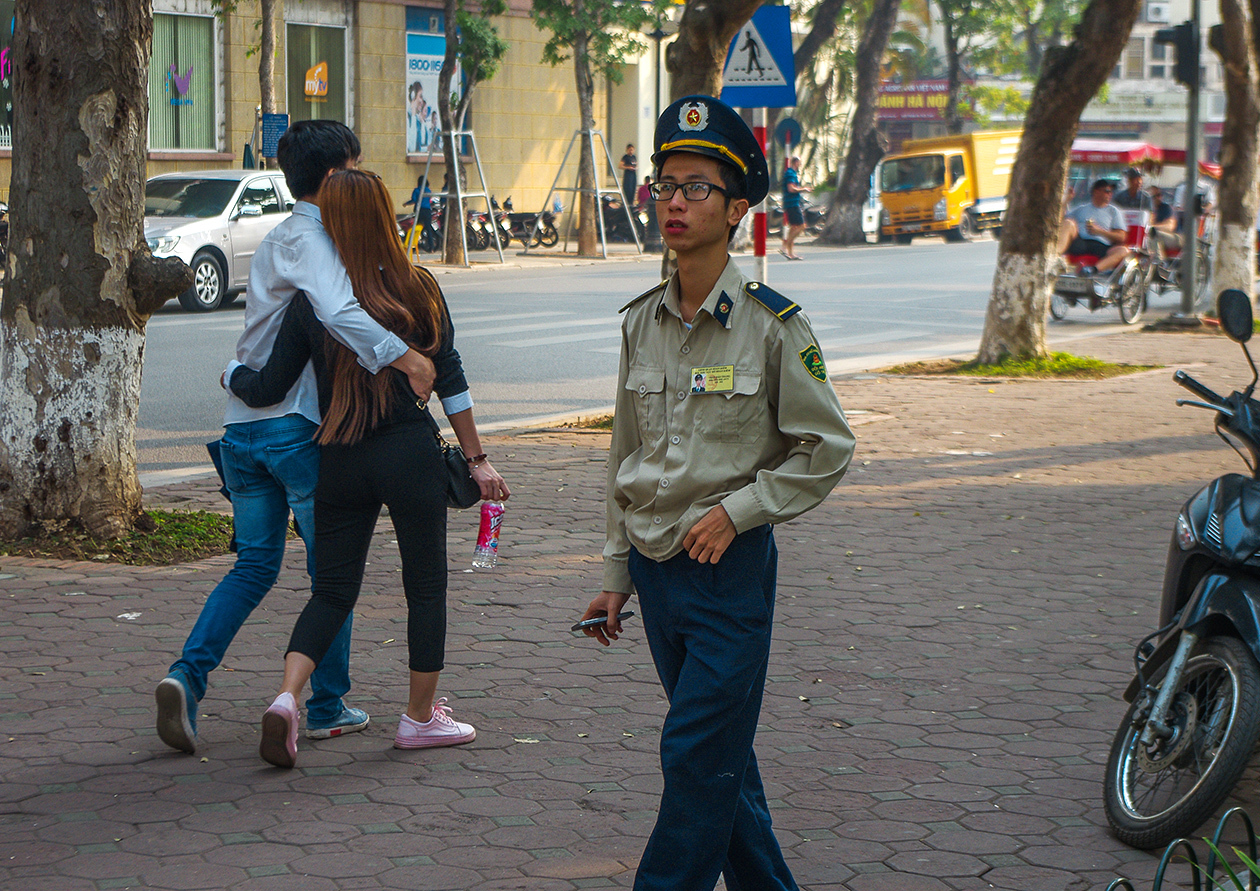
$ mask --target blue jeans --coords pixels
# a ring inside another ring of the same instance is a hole
[[[645,632],[657,671],[670,703],[659,742],[664,784],[658,818],[636,871],[635,891],[712,891],[721,872],[730,891],[798,891],[773,833],[771,819],[753,749],[770,651],[778,553],[769,524],[739,534],[716,564],[699,564],[684,552],[660,564],[631,549],[628,568],[638,594]]]
[[[225,481],[232,500],[237,548],[236,564],[210,594],[185,644],[181,657],[170,668],[184,673],[197,700],[204,698],[209,673],[218,666],[240,627],[276,582],[282,563],[291,509],[306,547],[308,575],[314,570],[314,495],[319,473],[319,447],[311,440],[317,426],[299,414],[228,425],[220,445]],[[308,723],[325,724],[340,716],[343,708],[341,698],[350,688],[348,663],[353,616],[349,616],[311,678],[312,695],[307,702]]]

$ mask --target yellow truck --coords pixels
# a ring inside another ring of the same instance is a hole
[[[1003,222],[1011,173],[1023,130],[1003,130],[907,140],[899,153],[885,157],[880,164],[881,240],[893,239],[904,244],[918,234],[942,234],[950,241],[972,240],[983,230],[999,230]]]

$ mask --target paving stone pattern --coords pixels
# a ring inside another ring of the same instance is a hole
[[[200,706],[200,747],[193,757],[166,750],[153,730],[153,690],[231,557],[160,569],[0,559],[0,887],[20,889],[538,889],[628,888],[654,816],[660,786],[656,750],[666,705],[636,621],[607,652],[567,630],[600,583],[605,435],[543,432],[486,441],[513,488],[496,571],[469,570],[476,513],[450,514],[450,630],[440,692],[480,733],[473,745],[404,753],[390,747],[405,692],[405,616],[392,531],[385,520],[378,530],[356,619],[351,702],[374,716],[367,732],[318,743],[301,738],[297,770],[272,769],[257,758],[258,720],[280,678],[281,655],[307,587],[300,541],[292,544],[278,585],[239,635]],[[1112,840],[1101,808],[1101,774],[1130,671],[1131,647],[1154,623],[1164,555],[1176,509],[1205,480],[1242,464],[1212,433],[1208,414],[1172,404],[1181,393],[1166,369],[1100,382],[1015,382],[861,376],[835,381],[860,438],[851,473],[820,509],[776,531],[781,555],[776,637],[757,745],[780,839],[803,889],[1057,891],[1102,888],[1118,873],[1148,887],[1158,859]],[[1128,334],[1095,339],[1078,351],[1113,359],[1187,367],[1221,392],[1247,380],[1238,348],[1216,335]],[[154,504],[223,507],[208,480],[148,492]],[[1249,772],[1234,801],[1257,809],[1255,776]]]

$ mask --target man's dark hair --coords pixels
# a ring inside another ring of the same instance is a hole
[[[277,150],[277,158],[290,191],[299,200],[310,198],[318,191],[329,170],[341,168],[361,155],[361,145],[353,131],[340,122],[329,120],[305,120],[293,123],[280,138]]]
[[[1098,179],[1093,184],[1091,188],[1091,192],[1103,188],[1114,190],[1114,184],[1111,180],[1105,179]]]

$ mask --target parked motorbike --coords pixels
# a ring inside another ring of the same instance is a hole
[[[619,198],[609,195],[602,195],[601,200],[601,209],[605,236],[609,241],[622,242],[636,242],[636,232],[631,230],[631,222],[627,217],[623,202]],[[637,230],[638,241],[641,241],[643,236],[643,223],[635,218],[632,210],[631,219]]]
[[[1247,388],[1223,398],[1179,369],[1173,379],[1198,397],[1176,402],[1214,411],[1216,432],[1247,461],[1251,475],[1227,474],[1210,483],[1187,501],[1177,517],[1166,563],[1158,629],[1141,641],[1135,652],[1136,675],[1123,695],[1130,704],[1112,744],[1103,781],[1106,814],[1117,839],[1141,849],[1159,848],[1191,834],[1214,813],[1238,782],[1260,735],[1260,503],[1260,402],[1252,398],[1260,375],[1246,346],[1253,329],[1250,300],[1244,292],[1230,289],[1219,296],[1221,326],[1230,338],[1241,344],[1254,376]]]
[[[539,222],[539,214],[514,212],[511,196],[506,198],[501,208],[492,195],[491,204],[495,211],[496,224],[500,227],[500,235],[505,245],[514,239],[529,247],[551,247],[559,242],[559,234],[555,224],[555,215],[549,211],[544,211]]]

